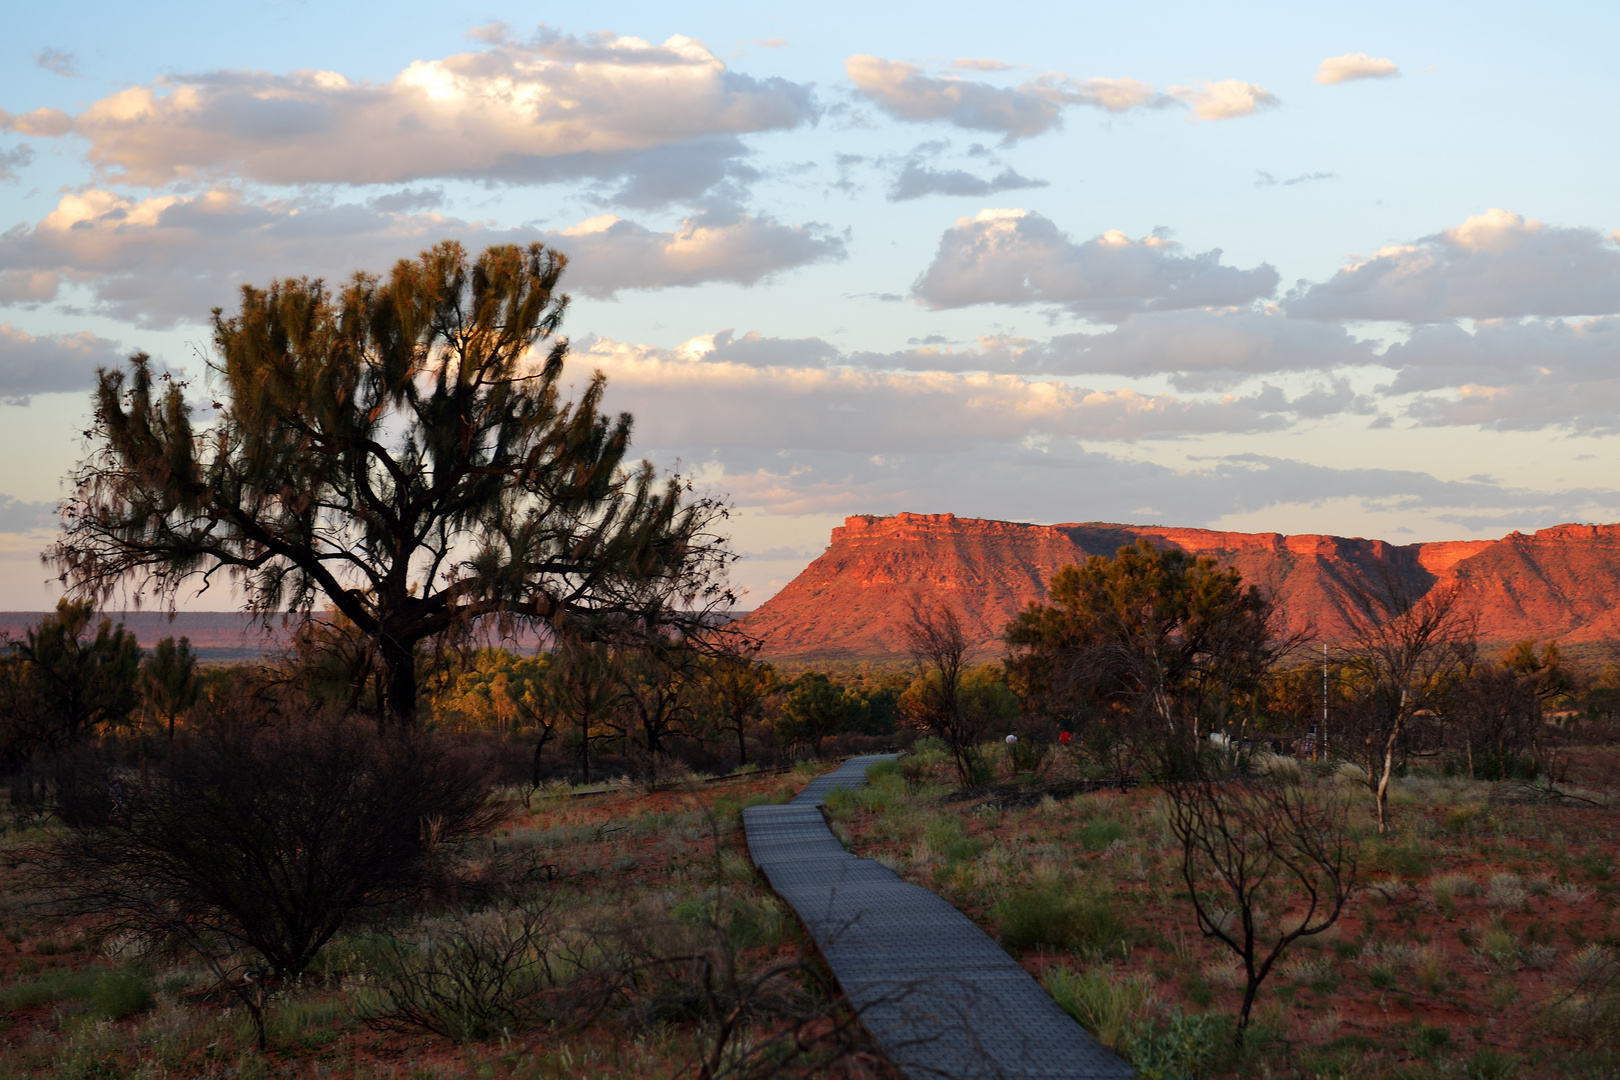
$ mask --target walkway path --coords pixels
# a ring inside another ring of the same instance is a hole
[[[835,771],[818,777],[788,804],[751,807],[743,813],[750,854],[775,889],[798,913],[867,1029],[909,1080],[944,1080],[1128,1078],[1137,1074],[1066,1015],[1024,970],[960,912],[931,891],[906,883],[880,863],[851,856],[827,828],[820,805],[833,787],[863,787],[867,766],[895,755],[854,757]]]

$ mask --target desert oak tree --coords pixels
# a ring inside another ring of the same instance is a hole
[[[415,723],[418,646],[488,619],[539,626],[666,623],[726,601],[721,572],[730,555],[711,530],[725,508],[691,496],[677,477],[660,481],[650,463],[626,463],[633,419],[600,411],[606,379],[597,371],[569,402],[562,382],[567,340],[557,334],[569,299],[557,291],[566,257],[541,246],[492,246],[473,262],[457,243],[445,242],[395,266],[386,279],[360,272],[338,291],[309,278],[243,288],[237,315],[214,311],[211,373],[219,386],[213,422],[195,423],[182,384],[158,375],[145,354],[98,376],[89,454],[72,475],[63,534],[46,556],[75,595],[105,597],[121,589],[170,602],[188,582],[204,589],[222,572],[234,577],[249,610],[267,621],[282,609],[305,614],[324,601],[373,642],[382,717],[402,727]]]

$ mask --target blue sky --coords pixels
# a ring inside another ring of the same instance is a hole
[[[560,7],[263,3],[39,6],[9,17],[0,70],[0,406],[0,607],[39,607],[53,597],[39,562],[63,476],[80,454],[91,372],[139,347],[200,379],[209,309],[274,276],[380,270],[437,239],[546,241],[569,252],[575,371],[606,370],[613,403],[636,413],[640,451],[733,499],[741,581],[759,603],[813,558],[844,514],[906,510],[1041,521],[1113,520],[1417,540],[1476,537],[1620,515],[1613,435],[1620,426],[1620,216],[1611,208],[1619,82],[1608,76],[1620,12],[1606,5],[1402,5],[601,5],[580,16]]]

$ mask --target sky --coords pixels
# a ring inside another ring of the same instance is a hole
[[[64,477],[83,454],[93,373],[141,349],[206,389],[210,310],[278,277],[381,272],[437,241],[546,243],[568,254],[570,381],[608,375],[608,406],[634,413],[636,451],[728,501],[745,608],[765,601],[821,552],[844,515],[906,511],[1039,522],[1096,521],[1380,537],[1397,543],[1494,537],[1570,521],[1620,520],[1620,213],[1613,200],[1620,90],[1608,51],[1620,34],[1620,6],[1599,3],[1469,4],[720,4],[291,3],[36,4],[7,14],[0,74],[0,608],[39,609],[59,594],[39,554],[53,536]],[[218,592],[181,606],[222,607]]]

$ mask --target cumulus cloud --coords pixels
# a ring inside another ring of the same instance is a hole
[[[818,342],[786,342],[767,353],[767,341],[743,341],[741,351],[720,336],[695,339],[672,351],[598,338],[581,346],[576,358],[608,374],[615,408],[628,408],[638,417],[637,442],[664,448],[696,447],[807,448],[875,453],[932,452],[973,446],[1014,445],[1041,438],[1117,441],[1176,438],[1200,434],[1281,430],[1291,425],[1299,414],[1320,415],[1335,394],[1347,409],[1355,404],[1342,387],[1331,386],[1293,399],[1277,387],[1263,386],[1250,394],[1189,398],[1124,389],[1094,390],[1056,381],[995,372],[879,371],[834,364]]]
[[[982,303],[1051,303],[1088,316],[1117,322],[1136,312],[1245,304],[1274,293],[1279,274],[1268,263],[1246,270],[1220,265],[1220,249],[1188,256],[1162,231],[1134,240],[1115,229],[1078,245],[1045,216],[1026,210],[983,210],[974,218],[961,218],[944,233],[932,263],[912,286],[915,297],[936,310]]]
[[[1282,506],[1350,505],[1344,512],[1416,514],[1473,528],[1532,528],[1565,520],[1600,517],[1620,509],[1620,491],[1589,489],[1555,491],[1518,489],[1487,478],[1448,481],[1417,470],[1339,469],[1272,456],[1231,454],[1187,458],[1179,468],[1154,464],[1106,444],[1291,429],[1312,418],[1365,412],[1369,404],[1342,379],[1329,379],[1294,397],[1265,384],[1251,393],[1210,396],[1096,390],[1008,372],[929,370],[882,370],[902,354],[842,354],[818,339],[781,340],[723,330],[668,350],[599,339],[580,342],[575,362],[599,368],[609,376],[608,404],[638,415],[637,447],[660,460],[682,459],[709,485],[742,504],[788,514],[950,510],[959,514],[1042,520],[1164,520],[1193,526]],[[1355,343],[1339,350],[1352,361],[1367,359],[1367,347]]]
[[[709,364],[720,363],[759,368],[780,367],[792,368],[824,367],[841,359],[840,351],[834,346],[818,338],[793,339],[764,337],[757,331],[750,331],[739,337],[732,328],[690,339],[672,353],[686,361],[701,360]],[[595,339],[585,345],[588,350],[595,351]],[[606,348],[616,349],[612,342],[606,342]]]
[[[767,216],[755,216],[729,211],[711,211],[685,220],[676,230],[659,232],[611,215],[602,215],[565,230],[540,234],[539,239],[571,256],[566,287],[592,296],[609,297],[624,289],[655,289],[720,281],[750,286],[781,271],[816,262],[843,259],[847,253],[843,241],[817,227],[784,225]]]
[[[1464,317],[1484,319],[1526,316],[1598,315],[1620,312],[1620,239],[1595,229],[1549,226],[1502,209],[1491,209],[1458,225],[1410,243],[1385,248],[1338,271],[1329,281],[1315,285],[1303,282],[1289,294],[1285,305],[1292,316],[1325,320],[1358,319],[1424,323]]]
[[[237,71],[178,76],[111,94],[71,117],[52,110],[0,118],[0,124],[32,135],[75,133],[90,141],[89,160],[122,182],[155,186],[229,176],[276,184],[331,183],[398,183],[439,176],[511,181],[626,176],[681,158],[666,151],[682,147],[703,158],[711,173],[743,152],[737,135],[796,127],[815,118],[816,106],[809,88],[779,78],[756,79],[732,71],[700,41],[675,35],[659,46],[630,36],[584,40],[547,32],[524,44],[499,37],[492,49],[415,62],[386,83],[356,82],[337,72],[309,70],[283,74]]]
[[[591,295],[609,296],[624,288],[662,288],[718,281],[749,284],[803,263],[844,256],[843,242],[811,227],[782,225],[770,218],[716,210],[689,218],[677,228],[663,233],[607,215],[564,230],[502,229],[429,211],[328,203],[310,199],[255,200],[221,188],[193,196],[165,195],[138,200],[111,191],[95,189],[62,197],[54,211],[34,227],[19,226],[0,235],[0,301],[37,303],[55,298],[65,283],[88,287],[103,314],[155,328],[205,319],[212,306],[230,306],[239,285],[295,274],[341,279],[357,268],[380,271],[440,239],[457,238],[473,248],[500,242],[546,242],[573,257],[565,287]]]
[[[1229,79],[1218,81],[1202,81],[1192,86],[1171,86],[1169,94],[1190,106],[1195,119],[1201,122],[1221,121],[1249,116],[1261,109],[1275,107],[1281,104],[1280,100],[1263,87],[1238,80]]]
[[[961,128],[998,133],[1009,141],[1035,136],[1060,126],[1064,108],[1081,104],[1116,113],[1174,104],[1173,99],[1156,91],[1150,84],[1127,78],[1072,79],[1056,74],[1043,75],[1012,89],[957,76],[928,76],[917,65],[857,54],[846,59],[846,72],[860,94],[895,118],[915,122],[947,122]],[[981,62],[959,61],[957,65],[974,70],[1000,70]]]
[[[1609,316],[1570,323],[1563,320],[1494,321],[1478,323],[1471,333],[1451,323],[1417,327],[1407,341],[1389,347],[1384,362],[1397,370],[1388,394],[1418,394],[1408,413],[1423,424],[1442,426],[1475,425],[1492,430],[1536,430],[1558,428],[1582,434],[1620,434],[1620,318]]]
[[[1257,376],[1324,372],[1386,364],[1371,342],[1355,339],[1341,326],[1290,319],[1270,304],[1259,311],[1251,307],[1157,312],[1134,316],[1107,332],[1059,334],[1045,340],[998,335],[986,335],[965,349],[927,345],[900,353],[858,354],[850,359],[870,366],[928,370],[988,370],[1047,376],[1110,374],[1131,377],[1169,376],[1172,385],[1182,391],[1219,390]]]
[[[74,334],[32,335],[8,322],[0,322],[0,398],[10,404],[26,404],[32,394],[82,391],[91,386],[96,368],[118,364],[123,358],[118,344],[86,331]]]
[[[1365,53],[1351,53],[1322,60],[1314,79],[1320,84],[1331,85],[1357,80],[1373,78],[1392,78],[1400,76],[1400,68],[1391,60],[1372,57]]]
[[[915,160],[909,160],[897,175],[887,197],[890,202],[906,201],[933,195],[982,197],[1010,190],[1047,187],[1047,181],[1025,177],[1012,168],[1005,169],[994,177],[984,178],[964,170],[954,169],[937,169]]]

